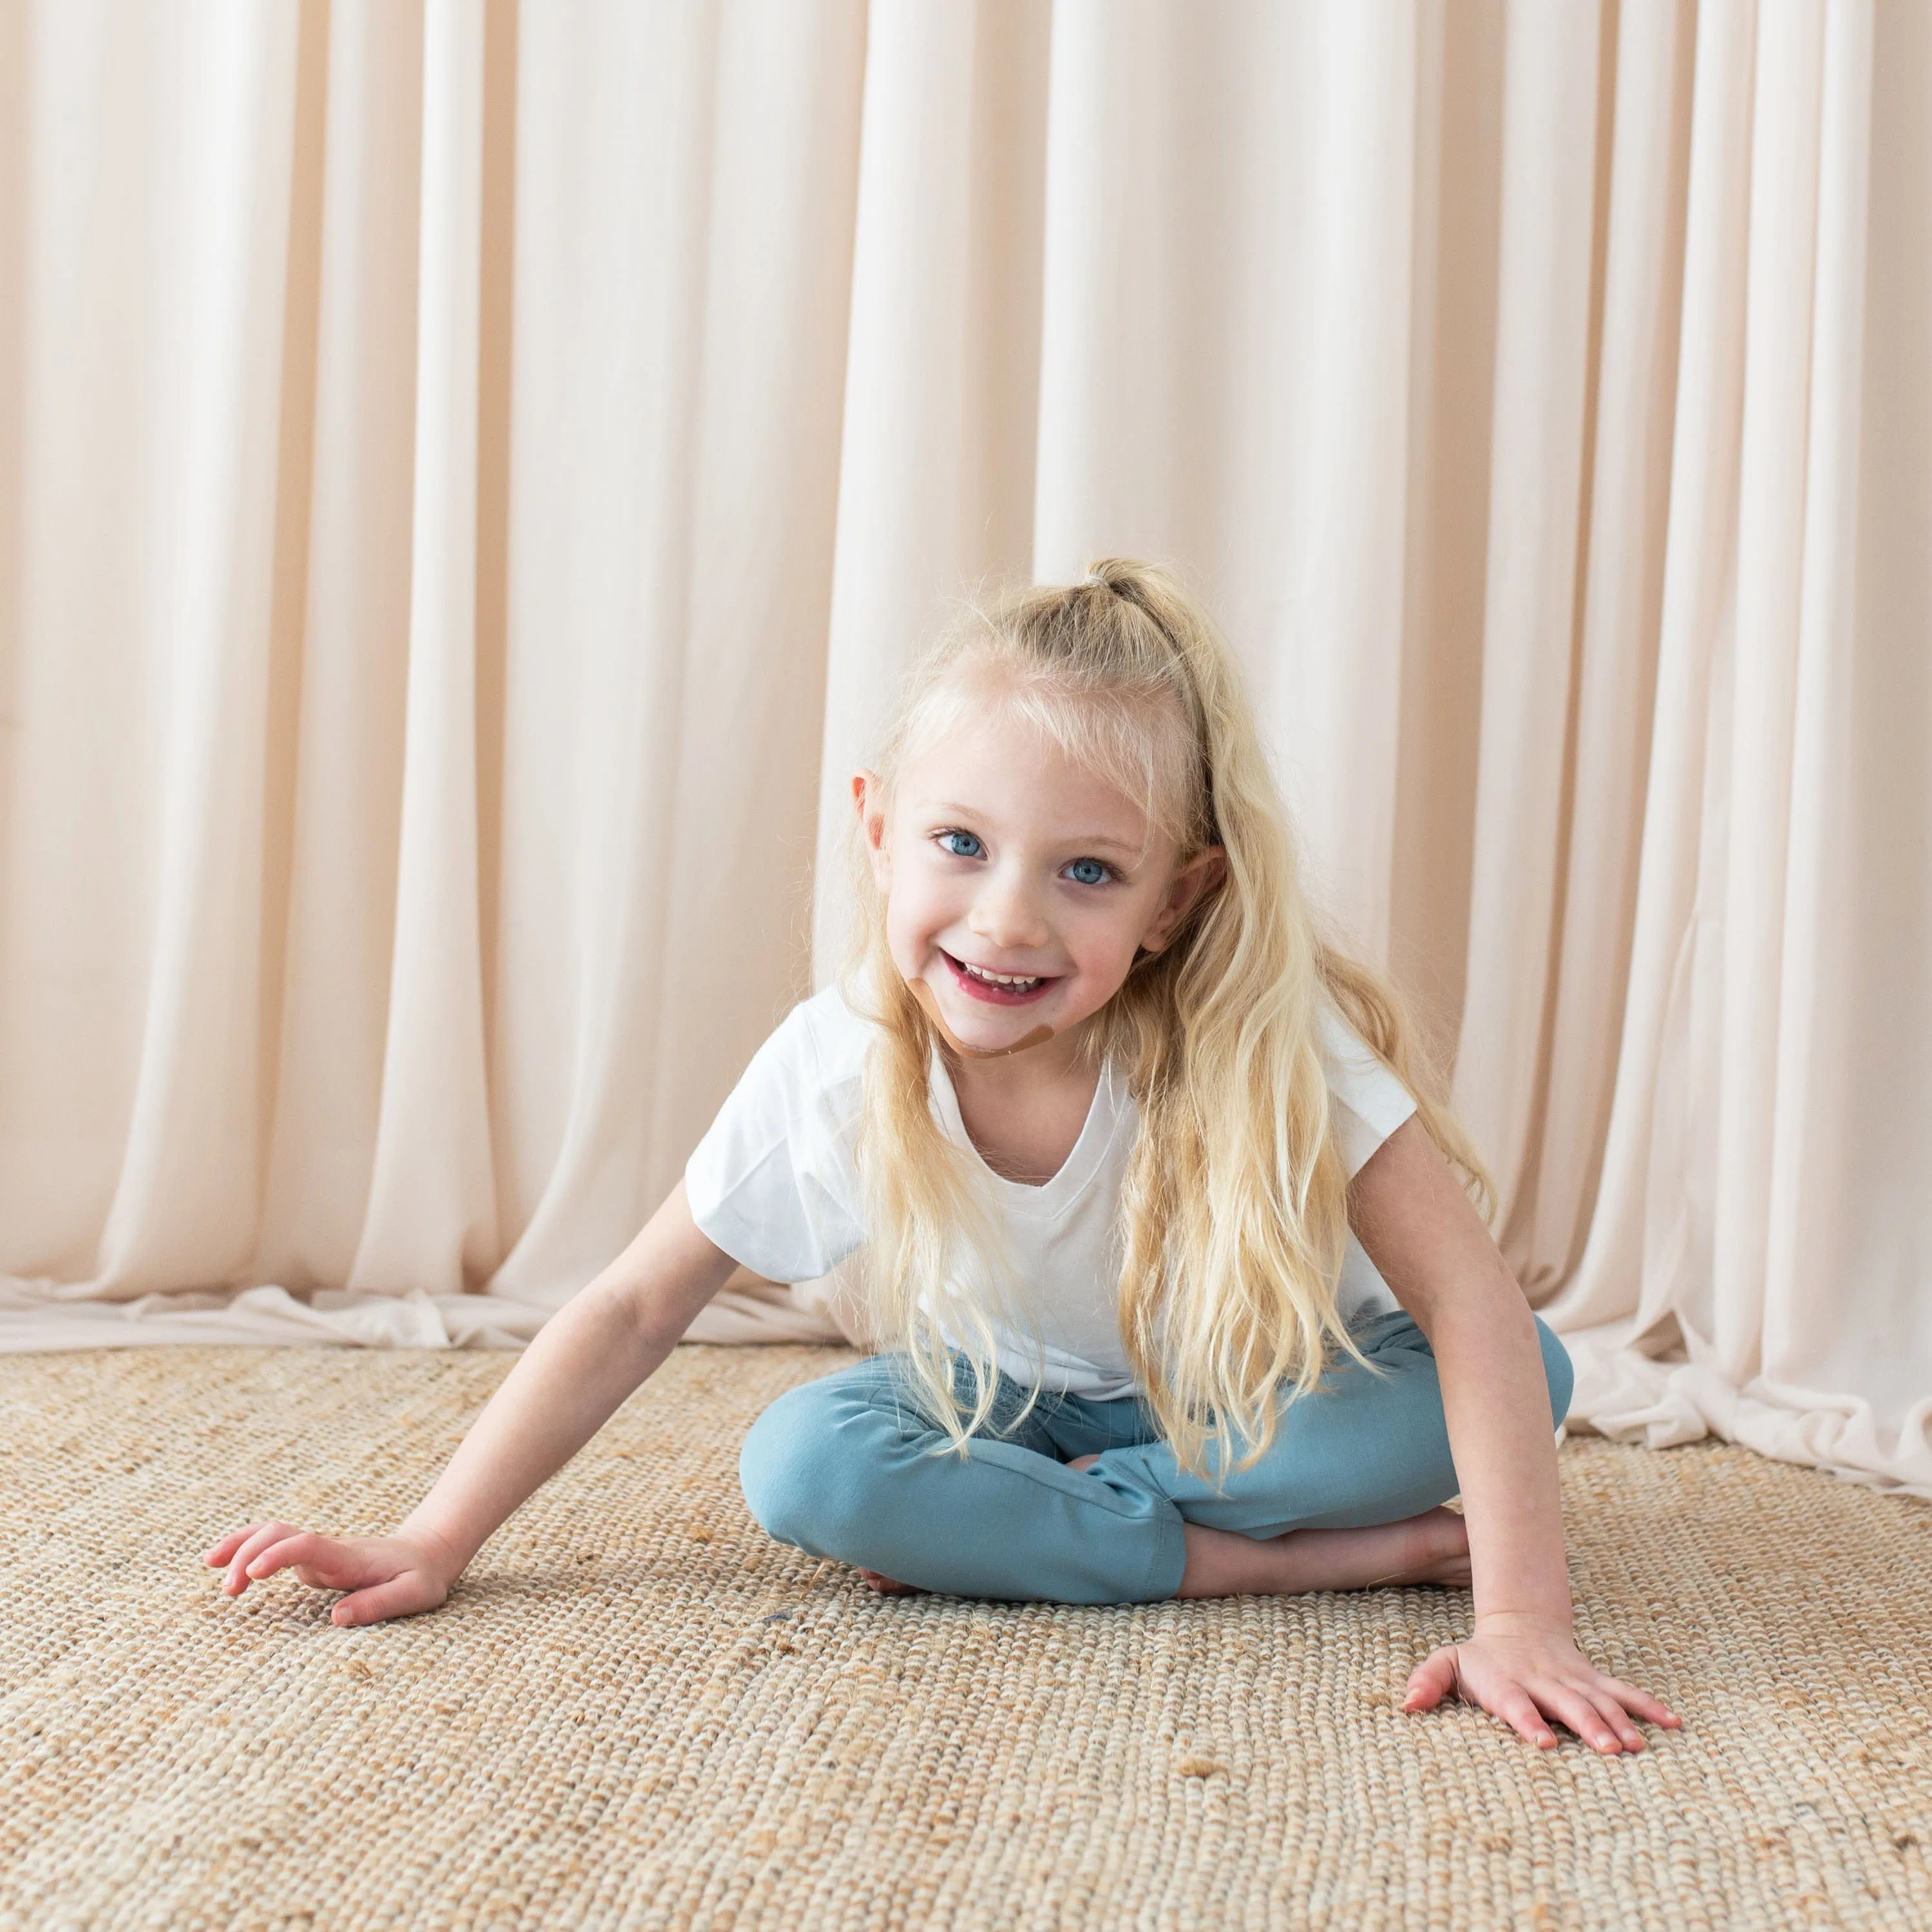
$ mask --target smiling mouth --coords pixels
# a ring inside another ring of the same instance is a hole
[[[972,997],[990,1004],[1009,1006],[1024,1004],[1035,998],[1057,981],[1058,976],[1036,976],[1024,978],[994,975],[971,967],[940,949],[955,984]]]

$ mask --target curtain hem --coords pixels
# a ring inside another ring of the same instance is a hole
[[[380,1348],[523,1348],[556,1310],[488,1293],[432,1295],[418,1289],[400,1295],[324,1288],[302,1298],[280,1286],[148,1294],[126,1302],[63,1299],[60,1284],[0,1275],[0,1354],[158,1345],[332,1345]],[[844,1345],[846,1338],[825,1314],[796,1300],[788,1288],[740,1279],[701,1311],[682,1339],[703,1342]]]
[[[1577,1372],[1568,1426],[1656,1450],[1715,1437],[1781,1461],[1811,1466],[1839,1478],[1883,1490],[1932,1498],[1932,1402],[1917,1403],[1896,1427],[1886,1428],[1868,1402],[1756,1378],[1737,1388],[1714,1370],[1685,1360],[1658,1360],[1628,1346],[1628,1320],[1561,1336]]]

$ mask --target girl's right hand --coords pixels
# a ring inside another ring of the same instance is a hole
[[[232,1532],[205,1553],[204,1561],[212,1567],[228,1568],[220,1588],[230,1597],[238,1595],[249,1583],[292,1567],[298,1580],[312,1586],[350,1592],[332,1608],[330,1621],[340,1626],[364,1624],[433,1609],[444,1602],[460,1566],[442,1544],[419,1532],[369,1538],[328,1539],[278,1520]]]

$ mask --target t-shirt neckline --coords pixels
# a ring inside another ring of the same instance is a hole
[[[991,1168],[967,1131],[950,1071],[935,1043],[931,1053],[931,1084],[946,1131],[973,1158],[1004,1204],[1011,1209],[1050,1216],[1060,1212],[1090,1184],[1113,1137],[1119,1114],[1112,1063],[1103,1062],[1085,1120],[1075,1144],[1057,1172],[1047,1181],[1039,1185],[1012,1180]]]

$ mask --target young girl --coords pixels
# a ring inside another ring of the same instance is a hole
[[[1230,650],[1174,578],[1156,567],[1110,560],[1076,586],[1032,588],[953,626],[916,669],[878,762],[854,777],[856,942],[839,982],[796,1007],[755,1055],[664,1204],[623,1255],[552,1319],[515,1364],[421,1505],[391,1537],[333,1540],[274,1522],[232,1533],[206,1553],[231,1595],[281,1568],[344,1596],[332,1620],[361,1624],[436,1606],[482,1543],[656,1368],[738,1262],[775,1280],[816,1280],[850,1260],[879,1353],[780,1397],[749,1430],[740,1466],[750,1510],[773,1538],[856,1567],[874,1589],[1093,1604],[1423,1583],[1474,1586],[1474,1634],[1425,1658],[1408,1681],[1408,1710],[1460,1694],[1547,1747],[1558,1720],[1606,1754],[1643,1748],[1634,1717],[1676,1724],[1656,1698],[1594,1669],[1574,1644],[1553,1436],[1572,1384],[1562,1345],[1532,1314],[1465,1189],[1493,1202],[1480,1157],[1415,1072],[1412,1024],[1390,987],[1316,935],[1285,815]]]

